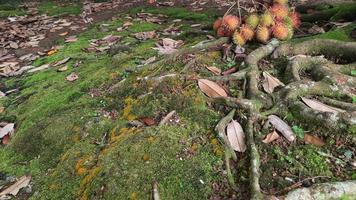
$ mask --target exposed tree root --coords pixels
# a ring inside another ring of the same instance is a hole
[[[257,49],[248,55],[245,61],[247,67],[236,73],[225,76],[220,76],[206,77],[206,79],[217,81],[247,80],[246,93],[239,98],[229,97],[207,98],[210,102],[226,106],[233,108],[230,113],[219,122],[215,129],[225,150],[225,155],[228,180],[233,189],[237,190],[230,164],[230,159],[237,160],[236,155],[230,144],[225,132],[226,127],[234,117],[237,108],[246,113],[247,118],[244,128],[247,138],[247,142],[250,159],[250,167],[249,171],[251,199],[263,199],[264,195],[262,194],[259,182],[260,174],[260,157],[258,151],[258,147],[254,140],[254,134],[261,129],[259,122],[266,119],[269,115],[274,114],[278,115],[282,118],[291,112],[298,112],[298,116],[303,116],[301,121],[310,120],[318,121],[326,127],[336,130],[342,130],[340,124],[351,126],[356,125],[356,106],[350,102],[355,93],[356,78],[348,75],[347,69],[350,69],[349,65],[335,64],[321,56],[317,56],[313,57],[312,55],[324,55],[328,58],[341,58],[346,60],[350,63],[356,61],[356,43],[341,42],[330,40],[321,40],[318,39],[300,43],[286,43],[279,46],[279,40],[271,40],[270,43]],[[290,81],[285,87],[278,91],[271,94],[266,94],[260,90],[259,82],[261,73],[258,65],[259,61],[273,53],[274,57],[297,55],[291,58],[287,67],[286,65],[285,77]],[[216,47],[228,41],[224,38],[219,40],[194,47],[183,49],[163,60],[151,65],[146,68],[150,69],[167,62],[171,62],[180,56],[189,53],[193,53],[207,48]],[[301,101],[301,97],[309,97],[311,96],[316,97],[326,104],[340,108],[345,110],[345,112],[333,113],[327,113],[314,110]],[[147,77],[141,80],[149,80],[159,83],[166,78],[193,78],[186,74],[171,74],[158,77]],[[300,75],[309,72],[312,76],[305,79]]]
[[[356,60],[355,54],[356,50],[356,42],[345,42],[333,40],[323,39],[315,39],[311,40],[308,40],[304,42],[298,43],[285,43],[278,47],[273,54],[275,58],[281,56],[300,55],[298,54],[307,55],[324,55],[327,57],[335,58],[335,57],[343,59],[349,62],[355,62]]]
[[[313,186],[309,188],[303,188],[297,189],[291,192],[286,195],[285,200],[297,200],[318,199],[322,200],[321,199],[325,200],[332,199],[340,199],[344,198],[347,199],[351,199],[355,197],[356,193],[356,181],[347,181],[345,182],[340,182],[328,183],[318,184]]]

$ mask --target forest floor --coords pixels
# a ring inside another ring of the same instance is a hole
[[[224,52],[219,48],[187,54],[172,62],[159,62],[169,56],[160,54],[198,45],[213,39],[212,23],[231,6],[223,1],[179,1],[175,4],[146,5],[141,2],[91,4],[93,13],[84,16],[82,4],[59,4],[51,1],[21,7],[0,3],[1,42],[0,59],[0,126],[15,124],[9,140],[3,138],[0,148],[0,189],[12,185],[22,176],[32,177],[30,183],[15,196],[20,199],[152,199],[153,185],[157,185],[161,199],[245,199],[250,190],[249,153],[236,153],[238,160],[229,162],[238,190],[231,189],[225,163],[224,148],[214,128],[232,108],[223,105],[210,102],[198,86],[197,79],[215,76],[214,67],[224,72],[233,68],[241,70],[244,59],[223,60]],[[297,136],[295,143],[281,137],[270,143],[262,142],[268,132],[262,130],[255,133],[255,140],[261,159],[261,189],[264,194],[279,196],[299,187],[307,187],[317,183],[351,180],[356,180],[355,165],[355,125],[341,125],[336,129],[327,129],[322,122],[306,120],[299,110],[295,109],[280,117],[290,125]],[[356,9],[355,5],[344,5],[343,15],[331,20],[335,15],[323,20],[309,22],[307,14],[302,26],[290,43],[298,43],[318,38],[349,42],[355,42],[356,23],[347,19]],[[261,70],[269,72],[284,82],[288,82],[281,72],[288,62],[285,57],[275,59],[267,56],[259,62]],[[230,81],[218,82],[232,97],[242,96],[242,81]],[[346,73],[353,78],[356,74],[355,57],[349,60],[333,61],[348,65]],[[305,134],[312,135],[322,142],[314,144],[306,144]],[[261,45],[256,42],[246,46],[246,56]],[[243,110],[238,110],[235,119],[243,121],[245,117]],[[301,75],[303,79],[311,79],[311,73],[307,71]],[[344,100],[354,106],[356,98]],[[168,113],[173,113],[169,120],[163,120]],[[170,46],[158,46],[165,40]],[[85,23],[83,19],[92,19],[92,23]]]

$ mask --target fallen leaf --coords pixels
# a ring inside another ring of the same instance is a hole
[[[151,57],[141,63],[144,65],[147,65],[153,63],[155,60],[156,62],[156,56],[152,56],[154,57]]]
[[[198,82],[199,87],[207,96],[212,97],[227,97],[228,95],[224,89],[216,83],[209,80],[203,79],[199,79]]]
[[[13,123],[8,123],[7,125],[0,129],[0,139],[7,135],[11,135],[14,131],[14,128],[15,124]]]
[[[152,39],[156,37],[156,32],[154,31],[150,31],[148,32],[143,32],[135,33],[134,35],[137,39],[141,40],[145,40]]]
[[[245,134],[241,126],[237,121],[233,120],[232,121],[232,122],[228,124],[227,129],[227,136],[231,146],[235,151],[241,152],[245,152],[246,150],[245,138]]]
[[[65,37],[65,42],[68,43],[76,42],[78,40],[76,36],[70,36],[66,38]]]
[[[139,119],[139,120],[147,126],[152,126],[156,124],[156,123],[152,118],[144,117]]]
[[[8,195],[16,196],[20,190],[21,189],[28,186],[31,180],[31,176],[22,176],[18,181],[0,193],[0,198],[3,198]]]
[[[216,67],[212,66],[213,67],[206,67],[207,69],[216,75],[221,75],[221,69],[220,69]]]
[[[68,70],[68,66],[66,64],[65,66],[58,69],[56,70],[59,72],[63,72]]]
[[[69,33],[68,32],[64,32],[59,34],[61,36],[65,36]]]
[[[160,121],[159,125],[163,125],[167,123],[176,113],[176,111],[174,110],[169,113]]]
[[[58,50],[51,50],[47,52],[48,57],[49,56],[54,54],[58,52]]]
[[[69,57],[67,57],[62,60],[56,62],[51,65],[54,67],[64,64],[70,60],[72,58]]]
[[[0,107],[0,114],[4,112],[5,111],[5,107]]]
[[[318,111],[323,112],[327,112],[337,114],[341,112],[342,113],[347,111],[341,109],[330,106],[322,103],[316,100],[314,100],[302,97],[303,98],[301,98],[304,103],[312,109]]]
[[[304,136],[304,140],[306,144],[312,144],[316,146],[320,147],[325,145],[325,142],[321,139],[318,137],[310,135],[305,133]]]
[[[74,72],[72,73],[68,76],[67,75],[66,80],[72,82],[78,79],[80,77]]]
[[[9,135],[5,135],[2,139],[2,143],[3,145],[7,145],[9,143],[10,137]]]
[[[18,44],[14,42],[10,42],[9,46],[14,49],[18,49],[19,47],[19,45]]]
[[[152,48],[158,50],[159,53],[162,54],[171,54],[177,51],[177,48],[184,44],[182,40],[178,40],[178,41],[168,38],[163,38],[160,43],[156,43],[157,48]]]
[[[274,89],[279,86],[285,86],[284,83],[283,83],[279,80],[271,75],[267,72],[263,72],[264,79],[263,83],[263,87],[266,92],[270,94],[273,93]]]
[[[199,27],[202,25],[200,24],[192,24],[191,26],[192,28]]]
[[[6,95],[4,92],[0,91],[0,98],[7,96]]]
[[[295,135],[293,131],[290,126],[277,116],[275,115],[272,115],[268,116],[268,121],[265,123],[269,123],[272,124],[274,128],[278,130],[287,140],[291,142],[295,140]]]
[[[262,139],[262,142],[267,144],[279,138],[280,137],[278,133],[275,131],[272,132],[266,135],[266,137],[263,141]]]
[[[49,64],[46,64],[42,65],[39,67],[31,69],[28,71],[26,72],[31,73],[43,70],[48,68],[51,66]]]
[[[222,75],[226,76],[236,72],[237,70],[237,68],[236,67],[232,67],[232,68],[225,70],[227,71],[222,72]]]

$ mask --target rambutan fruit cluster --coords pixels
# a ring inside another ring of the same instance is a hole
[[[294,33],[294,29],[299,27],[301,23],[299,14],[294,11],[290,8],[288,4],[288,0],[273,0],[272,4],[269,8],[265,9],[259,13],[254,13],[250,14],[242,19],[234,15],[227,15],[222,18],[217,19],[214,24],[213,27],[219,37],[231,37],[234,43],[241,46],[254,39],[262,43],[267,43],[272,37],[276,38],[280,40],[287,40],[292,38]]]

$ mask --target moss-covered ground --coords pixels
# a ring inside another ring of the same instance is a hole
[[[30,75],[14,78],[0,80],[1,89],[9,89],[20,88],[18,92],[0,100],[0,106],[7,108],[0,116],[0,121],[16,122],[16,133],[8,145],[0,147],[0,171],[10,175],[19,176],[26,174],[33,176],[33,199],[150,199],[153,182],[158,181],[161,199],[207,199],[217,192],[224,198],[232,197],[243,199],[248,185],[248,155],[238,155],[240,161],[232,165],[237,169],[234,173],[242,193],[231,192],[227,184],[224,163],[223,151],[212,129],[227,110],[208,105],[195,80],[170,78],[157,85],[152,81],[146,81],[138,78],[152,74],[159,75],[181,71],[185,65],[179,62],[166,65],[152,71],[131,72],[137,64],[153,56],[160,57],[154,49],[156,39],[140,41],[133,37],[132,33],[155,30],[162,30],[168,27],[173,19],[182,19],[182,35],[171,38],[184,40],[186,47],[206,39],[206,34],[213,34],[209,26],[216,17],[210,12],[191,12],[182,8],[136,8],[118,15],[118,20],[103,22],[109,24],[107,32],[100,31],[100,24],[94,24],[86,31],[78,35],[78,41],[74,43],[58,42],[63,48],[53,55],[40,58],[33,63],[36,66],[61,60],[69,55],[72,59],[67,63],[69,70],[59,73],[55,67]],[[292,114],[286,119],[296,126],[307,131],[314,131],[325,138],[328,144],[324,147],[319,148],[299,142],[288,147],[283,142],[271,145],[258,142],[261,150],[262,166],[262,177],[261,184],[264,190],[270,191],[284,188],[291,183],[282,177],[289,177],[297,181],[300,177],[327,176],[334,180],[356,178],[354,173],[334,166],[318,152],[329,152],[335,142],[347,138],[337,134],[329,139],[328,133],[321,133],[297,122],[298,117]],[[99,39],[110,34],[122,36],[121,42],[128,45],[132,51],[118,53],[115,58],[105,53],[83,53],[82,48],[89,47],[89,39]],[[168,15],[167,23],[159,24],[143,22],[136,22],[127,30],[120,32],[115,31],[126,21],[126,14],[133,15],[138,12],[145,12]],[[172,110],[176,110],[180,122],[173,124],[137,128],[130,126],[129,122],[143,117],[152,118],[157,122]],[[318,37],[351,41],[349,33],[356,25],[352,24],[342,29],[333,30]],[[201,62],[225,68],[229,68],[229,63],[222,63],[219,52],[200,54]],[[79,74],[79,79],[73,82],[66,81],[66,76],[73,72]],[[204,35],[200,31],[201,27],[193,28],[189,25],[199,23],[207,29]],[[56,15],[57,10],[49,3],[42,6],[54,8],[49,14]],[[337,150],[345,153],[348,149],[347,145]],[[102,113],[115,113],[115,117],[110,118]],[[72,65],[79,61],[83,62],[77,68]],[[71,7],[67,12],[77,12],[76,8]],[[119,87],[111,87],[124,80]],[[89,95],[95,91],[99,95]],[[262,132],[258,139],[263,139]],[[205,74],[210,75],[206,69]]]

